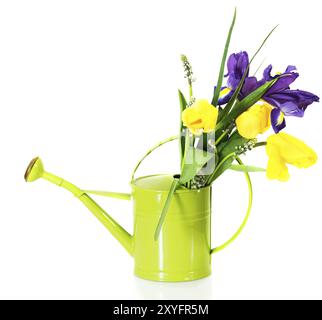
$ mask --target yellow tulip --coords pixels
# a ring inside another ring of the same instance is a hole
[[[211,105],[207,100],[201,99],[195,102],[192,106],[184,110],[182,114],[182,120],[184,125],[189,128],[189,129],[193,134],[198,135],[205,133],[209,133],[215,129],[218,117],[218,109]]]
[[[288,181],[290,176],[289,174],[288,167],[287,167],[285,162],[281,156],[280,155],[278,148],[272,145],[268,147],[268,144],[266,150],[269,157],[269,159],[267,167],[267,177],[272,180],[287,181]]]
[[[265,103],[257,103],[251,107],[246,111],[239,116],[236,120],[237,130],[241,136],[247,139],[252,139],[256,138],[258,134],[262,134],[269,129],[271,124],[270,121],[270,116],[272,108],[269,104]]]
[[[269,158],[267,169],[267,177],[270,179],[276,179],[282,181],[287,181],[289,178],[289,172],[286,164],[290,164],[295,166],[299,168],[307,168],[313,165],[317,162],[317,155],[314,150],[309,147],[302,141],[292,136],[282,132],[271,136],[267,140],[266,152]]]

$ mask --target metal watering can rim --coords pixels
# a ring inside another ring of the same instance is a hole
[[[162,193],[168,193],[174,178],[177,175],[165,174],[154,174],[152,175],[142,176],[134,180],[129,184],[135,189],[139,189],[147,192]],[[206,186],[199,189],[189,189],[181,187],[176,190],[176,193],[199,193],[203,191],[211,188],[211,186]]]

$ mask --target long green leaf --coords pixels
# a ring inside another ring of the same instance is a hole
[[[265,172],[266,170],[266,169],[258,167],[245,165],[232,165],[228,168],[231,170],[242,172]]]
[[[199,149],[192,147],[194,146],[189,146],[187,152],[185,160],[185,162],[183,166],[180,178],[180,184],[184,184],[193,179],[199,171],[203,168],[205,164],[215,156],[215,154]]]
[[[218,145],[217,149],[219,156],[219,160],[221,160],[229,154],[235,151],[236,151],[236,147],[243,145],[249,140],[241,136],[238,132],[239,131],[235,131],[227,141],[223,142]]]
[[[182,90],[178,90],[178,91],[180,106],[181,113],[182,112],[186,109],[188,105],[187,101],[184,96],[182,92],[180,91]]]
[[[234,157],[229,157],[226,161],[222,162],[228,156],[233,153],[237,150],[239,146],[243,146],[246,142],[247,144],[248,139],[244,138],[236,131],[230,138],[229,140],[220,144],[219,145],[217,149],[218,151],[218,156],[219,158],[218,163],[222,163],[219,169],[215,169],[215,172],[209,177],[208,186],[212,183],[224,173],[232,164],[235,159]]]
[[[179,185],[179,179],[174,179],[173,181],[166,200],[165,204],[161,213],[157,227],[155,232],[154,239],[156,241],[158,240],[165,218],[170,206],[172,198],[173,198],[175,192]]]
[[[228,33],[226,42],[222,58],[220,70],[217,82],[217,84],[212,101],[212,105],[217,106],[218,101],[223,81],[225,67],[229,46],[233,30],[236,21],[237,11],[235,7],[235,9],[233,19]]]
[[[224,129],[222,128],[227,124],[231,122],[235,119],[242,113],[244,112],[250,107],[260,100],[262,97],[266,92],[277,80],[278,79],[274,79],[264,84],[258,88],[242,100],[241,101],[236,103],[235,107],[233,109],[226,117],[226,118],[217,125],[216,130]]]
[[[263,47],[272,34],[278,27],[280,25],[276,25],[269,33],[264,40],[259,48],[255,53],[251,59],[250,61],[250,65],[252,63],[256,56],[260,51]]]
[[[224,121],[227,114],[235,107],[238,97],[248,73],[251,64],[257,55],[263,47],[272,34],[276,29],[278,26],[277,24],[269,33],[263,41],[260,46],[252,57],[247,67],[239,84],[233,95],[230,100],[227,104],[225,108],[220,112],[220,116],[219,118],[220,124],[219,122],[217,128],[221,128],[225,125],[222,122]],[[223,120],[223,121],[220,120],[224,119]],[[224,122],[227,123],[227,121]]]
[[[264,84],[260,87],[254,91],[242,100],[236,104],[235,108],[232,111],[226,118],[230,121],[237,118],[241,113],[245,112],[248,108],[252,106],[261,99],[271,86],[273,86],[277,79],[274,79]]]
[[[187,108],[188,104],[183,94],[179,89],[178,91],[180,107],[180,118],[179,135],[180,139],[179,139],[180,157],[180,162],[182,166],[182,161],[184,154],[185,142],[185,138],[183,134],[183,125],[181,117],[183,111]]]

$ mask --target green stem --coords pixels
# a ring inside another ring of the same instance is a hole
[[[212,174],[208,177],[207,181],[207,185],[211,183],[211,181],[218,171],[227,160],[234,156],[235,156],[237,161],[240,163],[240,159],[237,156],[235,152],[228,154],[218,165]],[[255,148],[263,146],[266,146],[267,144],[267,142],[259,142],[254,145],[254,149]],[[218,139],[219,140],[221,137]]]
[[[185,165],[186,155],[187,155],[187,151],[190,145],[190,136],[188,128],[186,133],[185,140],[185,144],[184,155],[181,162],[181,173],[182,173],[184,165]],[[190,104],[191,104],[193,96],[193,92],[192,81],[191,79],[188,79]],[[189,190],[191,187],[191,183],[189,182],[191,181],[187,182],[186,186]],[[194,144],[194,137],[192,137],[193,142]]]
[[[184,159],[183,159],[181,172],[182,174],[183,167],[185,163],[186,157],[186,152],[188,149],[190,145],[190,136],[189,131],[187,128],[187,133],[185,139],[185,150]],[[190,103],[192,103],[193,93],[192,81],[189,81],[189,89]],[[191,189],[191,181],[192,180],[188,181],[186,186],[187,186],[188,189]],[[192,138],[192,142],[194,145],[194,135]]]
[[[217,146],[228,133],[229,133],[230,129],[226,129],[218,139],[216,140],[215,145]]]
[[[190,101],[192,99],[193,95],[193,90],[192,83],[193,82],[189,81],[189,91]]]
[[[260,143],[256,143],[254,146],[254,148],[265,146],[267,145],[267,142],[258,142]]]
[[[187,129],[185,137],[185,144],[184,153],[181,165],[181,175],[183,171],[183,170],[186,160],[187,154],[190,144],[190,134],[188,129]],[[186,187],[189,188],[190,188],[189,184],[187,181]]]
[[[237,156],[235,152],[228,154],[227,156],[223,158],[214,171],[208,178],[206,184],[207,185],[209,185],[211,182],[213,178],[218,171],[226,161],[232,157],[236,157]]]
[[[181,167],[181,171],[182,171],[184,166],[187,154],[187,151],[189,147],[190,141],[190,137],[189,130],[187,129],[185,137],[185,148],[183,157]]]

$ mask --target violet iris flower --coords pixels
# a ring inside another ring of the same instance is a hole
[[[227,82],[227,86],[221,88],[221,93],[218,102],[219,106],[228,103],[234,92],[237,88],[247,68],[249,61],[248,53],[244,51],[239,53],[231,54],[227,62],[228,73],[224,77],[228,77]],[[249,74],[247,71],[247,78]]]
[[[291,90],[290,85],[297,79],[299,75],[296,71],[296,66],[288,66],[282,76],[278,75],[272,78],[271,74],[272,66],[270,65],[264,70],[263,79],[258,83],[261,85],[268,81],[270,81],[277,77],[279,77],[275,84],[264,94],[265,95],[261,98],[274,107],[271,113],[271,121],[273,129],[277,133],[286,127],[285,116],[303,117],[306,108],[314,102],[319,102],[319,97],[309,92],[301,90]]]
[[[271,75],[272,65],[269,65],[264,71],[262,79],[258,81],[256,77],[249,77],[248,71],[245,80],[238,98],[241,100],[265,83],[274,79],[278,78],[274,85],[265,93],[262,99],[273,107],[271,114],[271,121],[273,129],[277,133],[286,127],[285,116],[290,116],[303,117],[306,108],[314,102],[319,102],[319,97],[309,92],[300,90],[291,90],[290,85],[297,79],[299,75],[296,71],[296,66],[288,66],[284,73],[273,76]],[[230,56],[227,63],[228,71],[227,87],[222,88],[222,93],[218,102],[219,106],[227,103],[237,88],[246,70],[249,63],[249,60],[247,52],[240,52]]]

